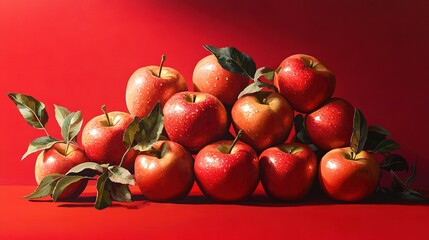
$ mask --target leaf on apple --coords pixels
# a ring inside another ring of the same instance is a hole
[[[110,195],[111,188],[108,171],[105,171],[98,179],[96,185],[97,192],[95,204],[95,208],[99,210],[103,209],[112,205],[111,194]]]
[[[388,130],[383,127],[379,125],[373,125],[368,127],[368,132],[376,132],[382,135],[392,137],[392,135]]]
[[[46,136],[43,136],[32,141],[29,145],[27,150],[20,160],[22,160],[27,157],[27,156],[40,150],[43,150],[51,148],[54,144],[60,142],[60,141],[54,138]]]
[[[410,176],[409,175],[404,183],[399,176],[392,170],[390,171],[392,178],[392,185],[389,191],[394,194],[398,196],[402,199],[410,201],[425,201],[429,200],[427,199],[420,193],[410,188],[410,186],[411,182],[415,179],[416,175],[416,162],[414,161],[411,169],[412,169]]]
[[[61,128],[61,132],[64,142],[68,144],[77,136],[82,126],[83,118],[82,120],[82,115],[80,111],[79,111],[69,114],[64,120]]]
[[[254,78],[256,70],[256,65],[252,58],[246,54],[241,52],[237,49],[233,47],[229,47],[219,48],[212,46],[207,45],[203,45],[203,47],[214,55],[215,55],[218,60],[219,64],[225,69],[235,74],[240,74],[245,77],[250,78]]]
[[[360,110],[356,108],[355,109],[353,123],[353,130],[350,142],[350,147],[355,155],[356,155],[362,151],[365,145],[367,139],[368,133],[368,129],[366,121],[364,116]]]
[[[48,120],[48,115],[44,104],[31,96],[15,93],[9,93],[8,96],[13,101],[24,118],[27,122],[29,124],[33,127],[39,129],[45,129],[45,126]]]
[[[123,137],[123,143],[126,148],[131,148],[129,147],[135,146],[136,142],[140,142],[141,141],[140,136],[141,136],[139,122],[139,118],[135,116],[131,122],[130,122],[125,130]]]
[[[63,176],[56,184],[54,190],[53,188],[52,197],[53,201],[56,202],[61,194],[72,184],[85,179],[88,177],[80,176]]]
[[[400,148],[399,144],[397,144],[394,140],[388,139],[384,139],[374,148],[373,152],[376,153],[388,153],[399,149]]]
[[[36,199],[45,197],[51,195],[58,181],[64,177],[64,175],[55,173],[46,176],[43,178],[35,191],[29,195],[28,195],[23,198],[30,199]]]
[[[396,171],[404,171],[402,170],[408,171],[408,164],[405,158],[402,156],[398,154],[392,154],[387,156],[383,159],[383,160],[380,165],[380,168],[389,171],[391,170]]]
[[[139,125],[141,136],[141,141],[137,142],[137,144],[133,148],[139,151],[146,151],[152,147],[154,143],[158,141],[163,129],[164,125],[164,118],[162,113],[161,104],[158,102],[154,107],[149,115],[141,120],[140,121]]]
[[[256,82],[252,83],[245,88],[239,95],[238,98],[240,98],[246,95],[247,95],[259,92],[266,88],[268,88],[273,90],[276,92],[278,92],[276,87],[274,85],[264,82],[258,81],[254,81]]]
[[[130,191],[129,186],[125,184],[123,184],[112,182],[111,187],[111,198],[115,200],[115,201],[124,202],[132,202],[132,195]]]
[[[69,170],[66,174],[68,176],[78,175],[81,176],[93,177],[97,175],[102,174],[104,170],[104,167],[101,165],[97,163],[93,162],[85,162],[80,164],[79,164]]]
[[[108,176],[110,180],[111,181],[115,183],[126,184],[131,185],[135,185],[135,181],[131,173],[126,169],[122,167],[116,166],[112,166],[108,167],[108,172],[109,170]]]
[[[54,104],[55,112],[55,117],[60,127],[64,126],[63,125],[63,123],[66,117],[72,113],[66,108],[61,106],[59,106]]]

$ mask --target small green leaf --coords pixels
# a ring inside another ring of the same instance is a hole
[[[70,114],[65,118],[63,123],[62,126],[61,131],[64,142],[68,143],[75,138],[78,134],[82,126],[83,118],[82,120],[82,115],[80,111],[78,111]]]
[[[132,195],[130,191],[129,186],[125,184],[121,184],[113,182],[111,186],[111,196],[115,201],[124,202],[132,202]]]
[[[398,154],[390,154],[392,155],[388,155],[382,162],[381,161],[380,168],[390,171],[391,170],[396,171],[400,171],[404,170],[407,171],[408,169],[408,164],[405,158]]]
[[[109,168],[108,166],[109,174],[109,180],[113,182],[122,184],[135,185],[135,181],[131,173],[126,169],[122,167],[116,166],[110,166]]]
[[[399,149],[400,148],[399,144],[398,144],[393,140],[389,139],[385,139],[379,143],[375,148],[373,151],[373,152],[378,153],[388,153]]]
[[[294,119],[294,125],[295,129],[296,137],[299,141],[300,142],[308,145],[312,143],[308,135],[305,125],[305,119],[303,115],[301,114],[297,114]]]
[[[139,122],[141,136],[140,137],[141,141],[137,143],[137,145],[133,148],[139,151],[146,151],[152,147],[154,143],[158,140],[162,132],[164,125],[164,119],[159,101],[154,107],[150,114]]]
[[[133,147],[131,146],[135,145],[135,142],[139,142],[143,139],[139,139],[141,138],[141,134],[139,134],[140,130],[139,125],[139,121],[138,117],[134,117],[133,121],[131,121],[124,132],[123,139],[123,143],[126,148]]]
[[[97,192],[95,204],[95,208],[99,210],[103,209],[112,205],[110,190],[111,186],[110,185],[111,183],[108,176],[109,175],[108,171],[106,171],[98,178],[96,186]]]
[[[65,176],[57,182],[54,189],[52,193],[52,198],[55,203],[58,199],[58,198],[70,185],[79,181],[87,178],[88,177],[80,176]]]
[[[46,176],[43,178],[35,191],[29,195],[28,195],[23,198],[29,199],[33,199],[42,198],[51,195],[54,190],[55,186],[60,179],[61,179],[65,176],[63,174],[59,174],[55,173]]]
[[[32,127],[40,129],[44,129],[45,126],[48,120],[48,116],[47,112],[43,103],[30,96],[22,94],[14,93],[9,93],[8,96],[13,101],[24,118]]]
[[[96,175],[103,173],[104,169],[103,168],[100,164],[93,162],[86,162],[79,164],[69,170],[66,174],[67,175],[77,175],[82,176],[93,177]]]
[[[257,69],[253,79],[256,81],[258,81],[260,77],[264,77],[268,80],[272,81],[274,78],[275,72],[276,71],[267,67],[262,67],[258,69]]]
[[[365,145],[367,139],[368,131],[368,130],[365,118],[361,111],[359,109],[355,108],[353,123],[353,130],[350,142],[350,147],[351,149],[356,155],[362,151]]]
[[[214,54],[218,60],[219,64],[225,69],[231,72],[236,74],[240,74],[245,77],[250,78],[255,76],[256,69],[256,65],[252,58],[233,47],[229,47],[219,48],[213,46],[203,45],[204,48]]]
[[[381,126],[377,125],[373,125],[368,127],[368,132],[376,132],[383,135],[387,136],[392,137],[392,135],[388,130]]]
[[[406,188],[410,188],[410,185],[412,181],[416,178],[417,172],[416,165],[416,161],[414,161],[411,168],[411,173],[407,178],[405,182],[405,185],[408,187]]]
[[[30,143],[27,150],[20,160],[22,160],[28,156],[29,155],[40,150],[43,150],[51,148],[54,144],[59,142],[61,142],[56,139],[51,137],[43,136],[45,137],[41,137],[34,140]]]
[[[55,117],[60,127],[62,127],[64,121],[67,116],[71,113],[67,108],[60,106],[54,104],[55,112]]]
[[[254,81],[256,82],[252,83],[245,88],[239,95],[238,98],[240,98],[246,95],[251,94],[262,91],[264,88],[268,88],[278,92],[277,88],[273,85],[268,83],[258,81]]]

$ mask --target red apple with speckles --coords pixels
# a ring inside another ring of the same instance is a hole
[[[187,90],[187,85],[182,75],[176,70],[172,68],[162,66],[163,61],[162,61],[161,66],[148,66],[137,69],[129,79],[126,90],[126,104],[129,111],[133,116],[138,116],[139,118],[146,117],[151,111],[158,101],[159,101],[163,107],[167,100],[173,95],[178,92]],[[165,60],[164,56],[162,60]]]
[[[197,151],[206,145],[217,140],[223,136],[227,129],[227,114],[225,108],[219,100],[211,94],[196,92],[179,92],[174,95],[168,100],[163,109],[164,117],[164,126],[169,139],[182,145],[191,151]]]
[[[324,105],[315,111],[307,115],[305,119],[305,126],[311,141],[319,148],[327,151],[335,148],[344,147],[349,145],[353,129],[353,120],[355,107],[344,99],[336,98],[331,99]]]
[[[259,164],[260,164],[261,181],[267,195],[275,199],[293,201],[299,200],[305,197],[308,193],[311,187],[317,173],[317,157],[310,147],[306,145],[297,143],[289,143],[266,149],[260,156]]]
[[[263,91],[244,96],[237,100],[232,109],[232,120],[235,131],[243,130],[243,135],[241,140],[254,148],[257,152],[261,152],[267,148],[284,142],[287,138],[292,127],[294,114],[292,109],[288,102],[280,94],[273,92],[267,92]]]
[[[43,151],[38,157],[36,161],[35,168],[35,176],[37,184],[39,184],[45,176],[56,173],[61,174],[65,174],[72,168],[79,164],[89,161],[85,154],[85,152],[75,144],[70,144],[66,154],[66,148],[67,144],[60,142],[61,143],[56,143],[50,148]],[[81,180],[77,182],[72,184],[67,188],[64,191],[59,197],[60,200],[63,200],[78,197],[82,193],[85,188],[87,184],[87,180]]]
[[[354,159],[352,157],[352,150],[348,147],[331,150],[322,157],[319,169],[319,181],[322,188],[328,196],[334,199],[344,201],[360,201],[370,196],[376,189],[379,179],[380,172],[378,163],[374,157],[369,153],[365,151],[362,151],[356,155]]]
[[[275,75],[274,84],[278,89],[280,93],[284,96],[296,111],[308,113],[313,111],[331,97],[334,91],[336,82],[334,74],[323,64],[317,59],[311,56],[303,54],[296,54],[285,59],[280,65],[280,71]]]
[[[124,132],[128,125],[133,119],[130,114],[122,112],[113,112],[107,113],[104,108],[103,110],[105,114],[95,117],[86,124],[82,132],[82,144],[86,154],[90,160],[101,164],[106,163],[113,165],[119,165],[123,156],[126,151],[126,147],[124,146],[122,141]],[[137,151],[131,149],[125,157],[123,162],[122,167],[126,168],[131,171],[133,170],[135,156],[136,158]]]
[[[237,99],[239,93],[249,84],[249,79],[245,77],[240,74],[235,74],[223,68],[218,62],[217,58],[213,55],[209,55],[202,59],[198,62],[194,69],[192,80],[194,85],[194,90],[198,92],[202,92],[211,94],[218,98],[226,107],[231,107]]]
[[[135,180],[143,195],[152,201],[167,201],[174,200],[186,197],[191,189],[194,181],[194,173],[193,169],[194,165],[194,160],[191,154],[181,145],[172,141],[157,141],[150,151],[142,152],[136,157],[135,164]]]
[[[227,202],[241,201],[247,199],[254,191],[259,181],[259,167],[257,153],[248,145],[239,141],[234,145],[233,141],[227,140],[212,143],[200,150],[196,157],[194,167],[197,183],[202,192],[216,201]]]

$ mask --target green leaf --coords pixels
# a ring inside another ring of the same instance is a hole
[[[416,161],[414,161],[411,168],[411,173],[407,178],[405,182],[405,185],[408,187],[406,188],[410,188],[410,185],[412,181],[416,178],[417,172],[416,165]]]
[[[132,195],[131,193],[128,185],[124,184],[115,183],[113,182],[111,186],[111,197],[115,200],[121,202],[132,202]]]
[[[82,126],[83,118],[82,120],[82,115],[80,111],[78,111],[70,114],[65,118],[63,123],[62,126],[61,131],[64,142],[68,143],[75,138],[78,134]]]
[[[47,112],[43,103],[30,96],[22,94],[14,93],[9,93],[8,96],[13,101],[24,118],[32,127],[40,129],[44,129],[45,126],[48,120],[48,116]]]
[[[383,160],[380,165],[380,168],[390,171],[390,170],[397,171],[408,170],[408,164],[405,158],[398,154],[391,154],[386,157]]]
[[[300,142],[308,145],[312,143],[308,135],[305,125],[305,119],[303,115],[301,114],[297,114],[294,119],[294,125],[295,129],[296,137],[299,141]]]
[[[102,168],[104,167],[99,164],[94,162],[86,162],[79,164],[69,170],[66,174],[67,175],[77,175],[82,176],[93,177],[96,175],[103,173],[104,169]]]
[[[54,189],[52,193],[52,198],[55,203],[58,199],[58,198],[70,185],[79,181],[87,178],[88,177],[80,176],[65,176],[57,182]]]
[[[110,185],[111,183],[108,176],[109,175],[108,171],[106,171],[98,178],[96,186],[97,192],[95,204],[95,208],[99,210],[103,209],[112,205],[110,190],[111,186]]]
[[[254,81],[256,82],[252,83],[245,88],[239,95],[238,98],[240,98],[246,95],[251,94],[262,91],[264,88],[268,88],[278,92],[277,88],[273,85],[268,83],[258,81]]]
[[[213,46],[203,45],[204,48],[209,51],[216,56],[220,65],[225,69],[233,73],[242,75],[245,77],[250,78],[254,77],[256,70],[256,65],[252,58],[236,49],[237,48],[231,47],[217,48]]]
[[[253,79],[256,81],[258,81],[260,77],[263,77],[267,79],[268,80],[272,81],[274,78],[275,72],[276,71],[272,69],[267,67],[262,67],[258,69],[257,69]]]
[[[392,135],[388,130],[381,126],[377,125],[373,125],[368,127],[368,132],[376,132],[385,136],[393,137],[392,136]]]
[[[388,139],[384,139],[377,145],[373,151],[373,152],[378,153],[388,153],[399,149],[400,148],[399,144],[398,144],[393,140]]]
[[[149,115],[141,120],[139,123],[140,128],[141,140],[134,148],[139,151],[146,151],[152,147],[154,143],[158,140],[162,132],[164,125],[164,119],[159,101],[154,107]]]
[[[61,179],[65,176],[63,174],[59,174],[55,173],[46,176],[43,178],[35,191],[29,195],[28,195],[23,198],[29,199],[33,199],[42,198],[51,195],[54,190],[55,186],[60,179]]]
[[[368,130],[365,118],[361,111],[359,109],[355,108],[353,123],[353,130],[350,142],[350,147],[351,149],[356,155],[362,151],[365,145],[367,139],[368,131]]]
[[[109,173],[109,177],[110,181],[117,183],[124,184],[135,185],[135,181],[131,173],[126,169],[122,167],[116,166],[110,166],[109,168],[108,166]]]
[[[71,113],[67,108],[60,106],[54,104],[55,112],[55,117],[60,127],[62,127],[64,121],[67,116]]]
[[[138,117],[134,117],[133,121],[130,122],[125,131],[123,137],[123,143],[126,148],[133,147],[131,146],[135,145],[135,142],[140,142],[142,141],[140,132],[139,121]]]
[[[28,147],[27,150],[20,160],[22,160],[28,156],[29,155],[40,150],[43,150],[51,148],[54,144],[59,142],[61,142],[56,139],[51,137],[44,136],[36,139],[31,142]]]

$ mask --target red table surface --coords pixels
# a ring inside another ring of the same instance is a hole
[[[332,201],[319,194],[314,194],[303,201],[295,203],[283,203],[275,202],[266,197],[260,185],[250,200],[235,204],[218,204],[203,196],[196,185],[185,200],[173,203],[158,203],[146,201],[142,196],[138,195],[138,190],[133,186],[132,191],[135,195],[135,201],[131,203],[114,203],[112,207],[100,211],[93,208],[95,186],[89,186],[80,199],[74,202],[61,202],[53,203],[49,198],[31,201],[22,198],[33,191],[34,186],[0,186],[1,195],[0,202],[0,239],[110,239],[132,237],[138,237],[142,239],[389,239],[428,239],[429,213],[429,204],[382,203],[376,201],[348,204]]]

